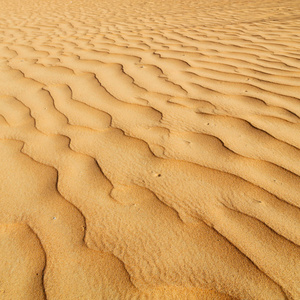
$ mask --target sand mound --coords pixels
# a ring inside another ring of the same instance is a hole
[[[163,1],[119,0],[112,1],[80,0],[66,1],[50,0],[0,1],[0,254],[0,298],[5,300],[76,299],[300,299],[300,198],[300,1],[191,0],[185,1]]]

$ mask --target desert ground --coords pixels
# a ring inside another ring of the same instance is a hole
[[[183,299],[300,300],[300,0],[168,0],[164,1],[122,0],[0,0],[0,300],[64,300]]]

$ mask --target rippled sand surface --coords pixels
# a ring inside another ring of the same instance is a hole
[[[264,299],[269,300],[300,299],[300,79],[300,1],[186,0],[149,1],[135,0],[75,0],[71,1],[55,0],[0,1],[0,299],[9,300],[122,299]]]

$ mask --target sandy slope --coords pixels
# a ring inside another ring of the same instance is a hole
[[[0,299],[28,300],[37,299],[238,299],[300,299],[300,195],[300,1],[238,0],[169,0],[165,1],[119,0],[50,0],[0,1]]]

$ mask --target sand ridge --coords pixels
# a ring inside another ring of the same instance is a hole
[[[0,0],[0,217],[0,252],[3,259],[0,263],[0,299],[300,299],[300,251],[300,183],[300,51],[300,3],[296,1],[193,1],[147,1],[136,0],[96,1],[92,0],[52,1],[37,0],[4,2]]]

